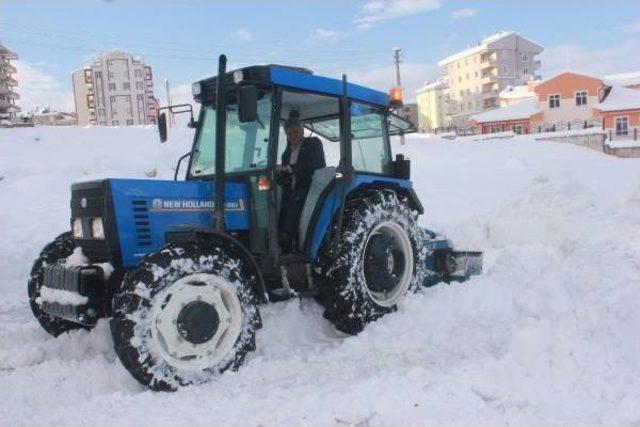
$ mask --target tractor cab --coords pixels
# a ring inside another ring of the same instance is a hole
[[[421,211],[421,206],[410,185],[408,160],[400,156],[394,161],[390,147],[390,137],[415,131],[414,125],[391,112],[389,95],[341,80],[314,75],[310,70],[276,65],[266,65],[243,68],[194,83],[192,89],[194,100],[201,105],[197,120],[190,121],[196,130],[185,176],[185,181],[205,181],[217,188],[216,181],[225,182],[221,187],[229,194],[230,186],[242,186],[245,199],[248,228],[229,227],[236,215],[237,202],[227,199],[224,221],[218,221],[216,226],[227,231],[241,242],[259,261],[266,276],[272,273],[280,276],[281,252],[277,233],[281,193],[276,168],[287,145],[283,124],[288,117],[299,117],[305,128],[305,136],[316,136],[322,141],[326,167],[315,171],[300,219],[295,248],[299,260],[312,261],[316,259],[321,245],[328,243],[326,234],[332,218],[339,213],[342,196],[359,186],[391,185],[408,196],[414,208]],[[182,105],[161,108],[158,121],[162,140],[166,140],[166,121],[164,109],[174,113],[188,110]],[[217,96],[219,89],[224,96]]]

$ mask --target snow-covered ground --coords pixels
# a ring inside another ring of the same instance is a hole
[[[39,128],[0,130],[0,258],[0,426],[39,425],[64,426],[136,426],[337,425],[382,426],[507,425],[528,426],[639,425],[640,416],[640,159],[618,159],[573,145],[533,141],[525,137],[489,142],[448,142],[435,137],[410,136],[405,147],[393,146],[411,157],[415,187],[427,211],[422,223],[446,234],[460,246],[485,251],[485,273],[464,284],[439,285],[408,297],[394,314],[385,317],[354,338],[341,336],[322,318],[320,307],[310,300],[296,300],[262,307],[264,326],[257,335],[257,349],[238,372],[225,374],[217,381],[171,393],[153,393],[141,387],[122,367],[112,349],[107,322],[103,322],[92,332],[75,332],[54,340],[38,327],[27,306],[26,283],[32,260],[44,244],[69,226],[69,186],[72,182],[110,176],[171,178],[176,157],[189,150],[189,131],[175,131],[170,142],[160,146],[153,128]]]

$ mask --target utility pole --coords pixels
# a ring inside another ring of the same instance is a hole
[[[396,84],[398,88],[402,89],[400,74],[401,53],[401,49],[396,47],[395,49],[394,47],[394,61],[396,69]],[[404,134],[400,134],[400,139],[401,145],[405,145],[405,139]]]
[[[401,57],[401,49],[399,48],[394,48],[394,59],[396,70],[396,82],[398,87],[401,87],[400,69]]]
[[[167,103],[168,106],[172,105],[172,103],[170,93],[170,84],[168,80],[169,79],[165,79],[165,87],[166,91]],[[168,121],[171,128],[171,125],[175,125],[174,117],[170,110],[168,110],[169,119]]]

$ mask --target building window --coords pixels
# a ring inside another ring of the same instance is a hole
[[[507,73],[508,72],[508,68],[507,66],[503,66],[503,73]]]
[[[108,77],[109,79],[113,79],[114,78],[114,74],[113,71],[109,71],[108,73]]]
[[[473,107],[473,105],[471,101],[469,101],[468,104],[468,110],[471,111]]]
[[[143,90],[143,83],[141,82],[136,82],[136,89],[139,90]]]
[[[90,84],[92,83],[92,78],[91,69],[88,69],[84,70],[84,75],[85,83]]]
[[[109,83],[109,90],[116,90],[116,84],[112,82],[113,83]]]
[[[478,75],[477,69],[474,73],[474,75],[477,79]]]
[[[616,117],[615,120],[615,131],[616,135],[628,135],[629,132],[628,127],[628,118],[627,116],[624,116],[620,117]]]
[[[464,94],[464,91],[462,90],[459,91],[459,96],[462,98]]]
[[[528,55],[527,53],[523,53],[522,56],[522,61],[527,61],[528,59]]]
[[[577,106],[580,106],[587,105],[587,91],[579,91],[575,93],[575,101]]]
[[[95,78],[98,79],[102,79],[102,72],[100,71],[96,71],[95,74]]]
[[[521,124],[515,124],[517,125],[512,125],[511,129],[513,133],[518,134],[522,134],[523,130],[523,128]]]
[[[559,108],[560,106],[560,96],[559,94],[555,94],[553,95],[549,95],[548,99],[549,101],[549,108]]]
[[[142,70],[140,69],[135,69],[134,72],[135,77],[138,78],[142,78]]]
[[[125,82],[123,85],[123,89],[127,91],[129,91],[131,89],[130,84],[130,82]]]
[[[119,121],[117,120],[113,120],[112,123],[113,126],[117,126],[119,125]]]
[[[462,81],[462,77],[460,75],[458,78],[458,82],[461,82]]]
[[[127,119],[126,124],[129,125],[133,125],[134,123],[133,119]]]
[[[500,132],[502,131],[501,126],[502,125],[492,125],[491,128],[491,133],[495,133]]]
[[[98,112],[98,116],[102,118],[106,117],[106,111],[103,109],[99,109]]]
[[[524,68],[523,70],[523,74],[526,75],[530,74],[529,73],[529,72],[528,68]]]

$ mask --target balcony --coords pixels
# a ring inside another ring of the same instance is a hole
[[[497,67],[498,63],[497,59],[493,58],[486,58],[481,60],[480,64],[480,68],[483,70]]]
[[[5,73],[7,72],[11,74],[17,73],[17,71],[15,67],[8,62],[0,62],[0,69],[4,71]]]
[[[482,85],[491,84],[496,83],[498,80],[497,76],[492,74],[485,74],[487,75],[482,75],[480,81]]]
[[[532,67],[532,68],[537,69],[539,69],[541,66],[541,61],[539,60],[537,60],[533,62]]]
[[[494,89],[490,89],[492,90],[487,90],[482,92],[481,94],[481,98],[484,100],[495,98],[499,97],[498,96],[498,91]]]
[[[4,59],[11,60],[15,60],[19,59],[18,55],[8,50],[0,50],[0,57]]]
[[[494,98],[485,99],[483,102],[483,108],[494,108],[498,107],[498,103],[497,98],[494,97]]]
[[[0,94],[5,94],[11,92],[11,88],[7,85],[3,84],[0,84]]]
[[[4,100],[0,100],[0,108],[8,108],[12,106],[12,104],[8,101]]]

